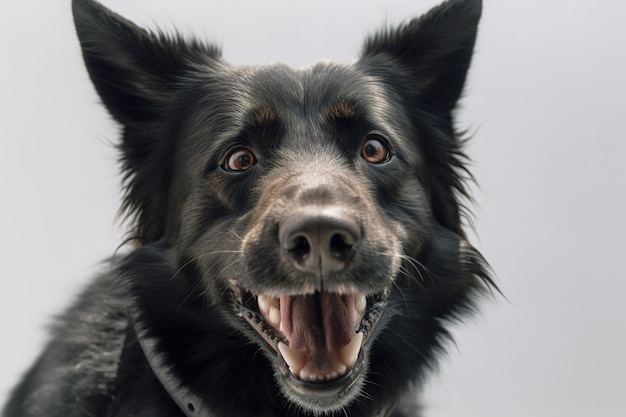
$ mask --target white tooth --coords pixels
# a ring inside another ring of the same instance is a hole
[[[310,380],[312,375],[306,369],[302,369],[300,372],[299,377],[298,375],[294,373],[294,375],[298,376],[300,379],[305,380]]]
[[[281,314],[279,309],[273,306],[271,306],[269,310],[269,321],[272,326],[276,328],[280,327],[281,321]]]
[[[347,367],[343,364],[341,364],[337,366],[335,370],[336,371],[336,375],[333,377],[336,377],[345,374],[347,370]]]
[[[364,295],[360,295],[362,296],[357,296],[357,298],[355,302],[355,307],[357,312],[359,316],[362,316],[365,311],[367,303],[366,296]]]
[[[259,295],[257,299],[260,312],[265,316],[269,314],[271,303],[272,298],[267,296],[261,295]]]
[[[271,317],[271,312],[272,308],[278,309],[278,312],[280,312],[279,307],[279,299],[265,295],[258,295],[257,299],[259,310],[263,316],[267,319]],[[277,327],[279,324],[280,318],[275,323],[271,323]]]
[[[301,372],[304,373],[302,369],[305,363],[306,359],[303,354],[295,350],[290,348],[282,342],[278,342],[278,348],[283,358],[287,364],[292,374],[298,377],[305,378],[301,374]]]
[[[363,318],[367,303],[365,295],[357,295],[359,294],[353,296],[353,307],[351,310],[351,320],[353,324],[358,325]]]
[[[356,362],[361,346],[364,336],[362,332],[358,332],[352,339],[349,344],[341,348],[340,353],[341,358],[343,363],[345,364],[347,368],[352,368]]]

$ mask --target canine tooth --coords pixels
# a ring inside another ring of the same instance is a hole
[[[355,307],[357,312],[359,316],[362,316],[365,311],[367,304],[366,296],[364,295],[359,295],[361,296],[357,296],[357,298],[355,302]]]
[[[280,327],[281,321],[281,314],[279,309],[273,306],[269,308],[269,314],[268,318],[271,325],[277,328]]]
[[[365,295],[354,295],[353,306],[351,310],[351,316],[352,321],[356,326],[362,320],[366,308],[367,302]]]
[[[260,294],[257,298],[258,306],[260,311],[263,315],[267,315],[269,311],[270,303],[268,297],[261,295]]]
[[[291,373],[298,377],[304,378],[301,373],[306,361],[306,359],[303,354],[295,350],[290,348],[282,342],[278,342],[278,348],[283,358],[287,364]]]
[[[356,362],[361,346],[364,336],[363,332],[358,332],[352,339],[349,344],[341,348],[340,353],[341,358],[343,362],[347,368],[352,368]]]

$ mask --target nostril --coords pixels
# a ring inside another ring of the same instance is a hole
[[[342,233],[335,233],[332,237],[330,241],[330,254],[334,257],[341,260],[345,260],[349,256],[353,249],[353,246],[355,242],[352,236],[348,234]]]
[[[309,242],[305,235],[299,235],[292,238],[289,245],[287,249],[292,258],[297,262],[300,263],[304,262],[311,251],[311,247]]]

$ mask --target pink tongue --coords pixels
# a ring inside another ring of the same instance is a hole
[[[288,340],[291,349],[307,352],[311,359],[324,362],[324,358],[328,358],[340,348],[348,344],[355,334],[355,329],[349,306],[354,304],[353,296],[347,295],[341,295],[333,293],[317,293],[312,295],[296,296],[280,296],[281,330]]]

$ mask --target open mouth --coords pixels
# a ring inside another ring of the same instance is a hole
[[[372,295],[356,292],[349,293],[317,292],[312,294],[272,296],[262,294],[256,295],[248,291],[235,281],[231,281],[231,286],[234,292],[236,306],[243,317],[274,351],[280,359],[279,366],[290,385],[299,392],[319,396],[333,395],[349,387],[356,379],[362,368],[363,357],[361,353],[384,309],[388,295],[388,290]]]

